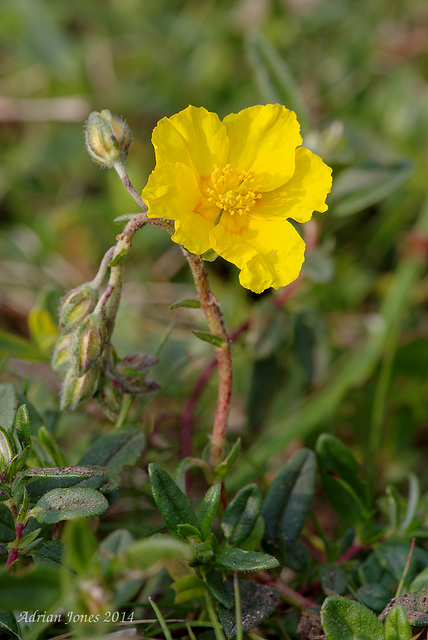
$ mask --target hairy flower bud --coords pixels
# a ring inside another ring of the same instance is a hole
[[[127,154],[132,141],[132,134],[127,124],[123,119],[116,115],[112,115],[109,110],[103,110],[100,112],[92,112],[87,121],[85,130],[86,144],[88,152],[95,161],[104,166],[110,168],[116,163],[123,163],[126,159]]]
[[[64,372],[69,368],[71,364],[70,347],[73,334],[69,333],[60,336],[56,342],[54,350],[51,361],[51,366],[54,371],[58,373]]]
[[[96,305],[99,294],[98,289],[94,288],[91,284],[86,283],[70,291],[62,298],[59,309],[59,325],[62,332],[66,332],[73,331],[92,311]]]
[[[96,397],[96,398],[107,417],[113,421],[117,419],[122,405],[123,397],[123,391],[121,385],[113,378],[108,374],[102,377]]]
[[[146,377],[148,370],[158,362],[157,358],[144,354],[132,354],[122,359],[116,366],[113,371],[114,376],[121,386],[124,392],[134,395],[151,392],[160,388],[158,384],[153,380]]]
[[[61,391],[61,403],[60,405],[62,410],[69,409],[74,410],[80,403],[90,399],[94,396],[97,390],[102,368],[103,366],[100,365],[90,368],[83,376],[77,377],[72,368],[69,369],[64,379]]]
[[[100,362],[103,350],[106,344],[108,335],[104,316],[101,314],[93,313],[84,320],[73,335],[71,345],[71,359],[72,367],[77,376],[82,376],[91,368]]]

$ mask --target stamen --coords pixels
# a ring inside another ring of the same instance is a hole
[[[211,186],[206,188],[206,193],[209,201],[213,203],[221,210],[213,226],[218,225],[223,214],[227,213],[231,215],[237,214],[241,215],[249,213],[254,205],[257,199],[261,198],[261,194],[256,192],[255,188],[250,189],[250,185],[254,182],[254,171],[240,171],[235,169],[231,169],[228,163],[222,171],[215,164],[210,177]]]

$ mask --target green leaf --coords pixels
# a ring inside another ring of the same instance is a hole
[[[179,308],[200,308],[201,304],[199,300],[195,299],[184,299],[170,305],[169,308],[171,310]]]
[[[201,541],[201,534],[198,528],[194,527],[193,525],[187,524],[178,524],[177,527],[178,535],[187,541],[191,538],[195,539],[195,541]]]
[[[240,541],[239,547],[244,550],[249,551],[255,550],[259,546],[262,541],[265,531],[265,527],[263,518],[260,515],[257,519],[255,524],[250,535],[241,542]]]
[[[239,454],[241,447],[241,438],[238,438],[236,442],[235,442],[226,458],[215,468],[213,472],[213,476],[215,480],[223,481],[229,473]]]
[[[86,481],[92,481],[92,486],[83,488],[99,488],[103,482],[104,470],[99,468],[78,466],[80,467],[66,467],[62,468],[52,467],[28,469],[22,472],[21,477],[31,478],[27,485],[27,490],[31,501],[35,502],[48,492],[56,489],[73,487],[81,484]]]
[[[9,633],[19,638],[20,634],[16,620],[16,619],[12,612],[8,611],[4,609],[0,609],[0,629],[4,629]]]
[[[0,357],[5,358],[12,357],[20,359],[35,361],[41,361],[46,360],[46,356],[35,346],[29,341],[23,338],[0,329]]]
[[[190,469],[195,468],[199,468],[208,476],[210,472],[210,468],[208,464],[203,460],[198,458],[190,457],[190,456],[182,459],[178,465],[176,469],[175,476],[175,480],[178,487],[184,492],[186,483],[186,474]]]
[[[207,332],[203,332],[198,330],[195,330],[191,332],[198,338],[203,341],[207,342],[216,347],[220,348],[224,346],[224,342],[223,339],[216,335]]]
[[[262,514],[265,524],[265,532],[263,540],[263,547],[269,552],[279,556],[283,563],[285,556],[285,551],[290,549],[297,540],[304,523],[314,490],[316,468],[314,454],[306,449],[300,449],[280,469],[268,492],[262,508]]]
[[[176,604],[186,602],[195,598],[202,598],[207,591],[207,587],[204,581],[196,576],[195,574],[189,574],[180,578],[172,583],[171,586],[176,592],[175,601]]]
[[[28,326],[31,339],[35,343],[42,353],[48,355],[58,339],[59,333],[58,329],[49,311],[43,306],[37,303],[30,311],[28,315]]]
[[[178,524],[189,524],[197,528],[198,524],[197,519],[191,504],[186,496],[167,473],[156,464],[152,463],[149,466],[149,478],[155,502],[167,525],[174,534],[179,535]]]
[[[329,500],[340,516],[346,521],[352,524],[364,523],[369,518],[368,507],[368,487],[359,480],[358,475],[359,465],[347,447],[337,438],[328,434],[323,434],[318,439],[316,445],[316,451],[322,484]]]
[[[134,465],[139,459],[144,449],[145,443],[145,436],[141,430],[135,428],[119,430],[105,435],[96,441],[89,449],[80,460],[79,464],[86,465],[97,465],[101,467],[106,467],[114,471],[118,471],[125,465]]]
[[[394,605],[389,613],[385,623],[385,630],[386,640],[411,640],[413,635],[411,627],[408,621],[406,611],[402,604]]]
[[[0,386],[0,426],[9,431],[14,423],[17,400],[15,390],[12,384],[8,383],[2,383]]]
[[[387,604],[391,598],[391,589],[388,589],[385,585],[378,583],[371,584],[369,583],[357,589],[356,594],[363,604],[376,612],[381,612]]]
[[[270,569],[279,566],[279,562],[273,556],[255,551],[245,551],[235,548],[226,549],[220,550],[214,554],[213,560],[219,564],[231,570],[246,571],[253,571],[261,569]]]
[[[64,544],[58,540],[44,540],[33,550],[32,555],[36,564],[61,566],[64,553]]]
[[[242,631],[245,633],[257,626],[274,612],[279,603],[279,597],[276,590],[267,586],[245,580],[239,580],[239,586],[241,605]],[[218,607],[218,615],[227,636],[230,638],[236,635],[236,612],[234,606],[229,610],[221,604]]]
[[[188,544],[169,535],[158,535],[136,541],[127,548],[125,554],[128,565],[131,569],[145,570],[158,563],[164,564],[171,560],[183,560],[190,561],[193,557],[193,553],[191,548]],[[121,567],[125,563],[121,559]]]
[[[346,572],[335,564],[325,563],[319,567],[319,571],[322,587],[326,595],[342,595],[346,591],[348,583],[348,578]]]
[[[91,573],[93,559],[97,551],[97,541],[92,529],[87,521],[81,518],[78,518],[66,524],[63,538],[65,547],[65,553],[64,564],[70,569],[75,572],[80,576],[90,575]]]
[[[54,440],[52,435],[44,425],[43,425],[38,428],[36,442],[44,449],[43,453],[43,457],[39,456],[42,465],[49,463],[57,467],[63,467],[67,466],[67,461],[63,452]],[[46,452],[49,458],[45,461]]]
[[[8,609],[21,611],[36,610],[46,610],[58,603],[60,591],[60,571],[57,567],[49,566],[36,566],[20,576],[13,576],[0,569],[0,600],[3,608]]]
[[[108,509],[108,503],[105,497],[97,491],[92,489],[70,488],[66,489],[55,489],[46,493],[29,513],[40,522],[48,524],[53,524],[62,520],[67,520],[82,517],[91,517],[100,515]]]
[[[424,626],[428,625],[428,589],[417,590],[419,591],[410,592],[399,598],[394,598],[380,614],[379,619],[383,621],[393,606],[397,604],[402,604],[406,611],[409,623],[413,626]]]
[[[250,484],[239,491],[232,501],[228,505],[224,513],[221,525],[226,539],[231,545],[238,546],[251,535],[252,532],[260,513],[262,504],[262,498],[260,489],[254,484]]]
[[[273,46],[268,38],[259,29],[250,29],[246,41],[246,52],[249,63],[253,71],[257,86],[264,102],[283,104],[298,113],[300,122],[305,129],[308,118],[306,107],[294,78],[284,59]]]
[[[321,620],[323,628],[328,640],[353,640],[357,634],[361,634],[365,635],[372,640],[385,640],[385,636],[384,629],[382,624],[372,611],[360,603],[338,596],[330,596],[325,600],[321,609]]]
[[[388,165],[373,164],[362,166],[356,166],[342,170],[335,179],[332,195],[335,201],[333,213],[337,217],[344,217],[365,209],[382,200],[400,187],[411,175],[413,168],[408,160],[401,160],[395,163]]]
[[[4,543],[8,543],[14,541],[16,537],[15,522],[14,517],[10,508],[2,502],[0,504],[0,541]]]
[[[198,523],[198,527],[201,533],[203,540],[207,540],[210,534],[212,525],[216,514],[221,494],[221,484],[215,484],[210,487],[206,493],[200,508]]]
[[[101,568],[103,575],[108,575],[113,560],[117,557],[125,553],[128,548],[134,541],[133,535],[127,529],[117,529],[101,542],[99,549],[101,560]]]
[[[13,431],[17,436],[20,443],[23,448],[31,444],[31,427],[29,413],[26,405],[24,404],[18,407],[15,417],[14,422]]]
[[[24,537],[20,540],[17,547],[21,553],[26,553],[38,546],[42,539],[39,535],[41,531],[41,527],[33,531]]]
[[[211,592],[218,601],[225,607],[229,609],[234,605],[234,592],[232,583],[224,579],[223,572],[216,569],[212,570],[208,571],[205,577],[206,582]]]

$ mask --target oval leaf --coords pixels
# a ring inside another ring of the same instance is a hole
[[[169,308],[171,310],[179,308],[200,308],[201,306],[200,301],[196,299],[184,299],[182,300],[177,302],[170,305]]]
[[[91,517],[100,515],[106,511],[108,507],[108,503],[105,497],[97,491],[92,489],[71,488],[67,489],[55,489],[45,494],[37,503],[29,514],[35,518],[40,522],[48,524],[52,524],[63,520],[67,520],[82,517]]]
[[[151,487],[155,502],[169,528],[177,535],[180,536],[178,525],[183,524],[189,524],[197,528],[198,526],[197,519],[191,504],[186,496],[168,474],[156,464],[153,463],[149,465],[149,475]]]
[[[125,554],[129,567],[133,569],[145,570],[158,563],[165,563],[171,560],[185,560],[190,561],[193,557],[193,553],[191,547],[187,544],[168,535],[160,535],[138,540],[130,545],[126,550]],[[121,560],[121,567],[123,568],[123,560]]]
[[[360,603],[338,596],[331,596],[326,599],[321,610],[321,620],[323,628],[328,640],[354,640],[354,637],[362,634],[374,640],[385,640],[385,635],[383,625],[372,611]]]
[[[401,603],[391,609],[386,620],[385,629],[386,640],[411,640],[412,636],[412,630],[407,617],[406,611]]]
[[[0,542],[6,543],[11,542],[16,538],[15,522],[14,517],[10,508],[5,504],[1,502],[0,505]]]
[[[227,507],[224,514],[221,525],[225,536],[228,541],[235,546],[239,546],[239,544],[249,537],[253,530],[261,510],[262,500],[261,491],[254,483],[241,489]]]
[[[207,342],[218,348],[224,347],[224,343],[223,339],[216,335],[211,333],[194,330],[193,333],[196,337],[203,341]]]
[[[221,550],[215,553],[213,560],[222,566],[231,570],[244,571],[253,571],[261,569],[269,569],[277,567],[279,564],[275,557],[270,555],[254,551],[248,552],[235,548]]]
[[[362,483],[358,477],[359,465],[347,447],[337,438],[328,434],[322,434],[316,444],[316,453],[323,486],[328,498],[340,516],[346,521],[352,524],[364,523],[368,516],[368,495],[367,486]]]
[[[215,484],[210,487],[206,493],[199,512],[199,529],[202,535],[203,540],[207,540],[210,534],[212,525],[216,514],[221,494],[221,484]]]
[[[265,532],[263,540],[263,547],[269,552],[279,556],[284,562],[285,551],[290,549],[296,541],[302,528],[312,497],[314,490],[316,468],[314,454],[306,449],[300,449],[281,467],[268,492],[261,512],[265,523]]]
[[[38,609],[42,611],[47,609],[59,603],[60,593],[60,571],[58,567],[43,565],[45,566],[38,566],[19,576],[13,576],[4,571],[0,571],[0,600],[3,608],[21,611],[29,611]]]
[[[245,580],[240,580],[239,585],[241,604],[242,632],[247,632],[258,625],[272,614],[279,603],[278,591],[270,587]],[[227,636],[230,638],[236,636],[236,612],[235,607],[229,610],[220,604],[218,607],[218,614]]]
[[[118,471],[125,465],[131,465],[136,463],[144,450],[145,442],[145,437],[140,429],[133,429],[119,430],[105,435],[97,440],[89,449],[81,459],[79,464],[84,465],[97,465],[102,467],[106,467],[113,471]]]

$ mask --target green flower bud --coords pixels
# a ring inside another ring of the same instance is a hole
[[[112,115],[109,110],[103,110],[100,112],[92,112],[89,117],[86,123],[85,133],[87,150],[91,157],[97,162],[103,166],[110,168],[116,163],[122,164],[126,159],[128,151],[132,141],[132,134],[126,122],[117,115]]]
[[[79,377],[75,375],[73,369],[69,369],[64,379],[61,391],[61,401],[60,405],[62,410],[68,409],[73,410],[81,403],[93,397],[97,391],[99,380],[101,374],[102,366],[100,365],[90,368],[84,375]]]
[[[73,370],[77,376],[82,376],[94,366],[100,362],[102,354],[107,341],[108,335],[105,318],[102,314],[95,313],[88,316],[81,324],[73,335],[71,343],[71,361]]]
[[[62,298],[59,310],[59,324],[62,332],[69,332],[76,328],[91,312],[97,304],[99,293],[97,289],[86,283],[70,291]]]
[[[71,363],[70,349],[72,337],[71,333],[60,335],[56,343],[54,350],[51,361],[51,366],[54,371],[58,373],[63,373],[70,367]]]

